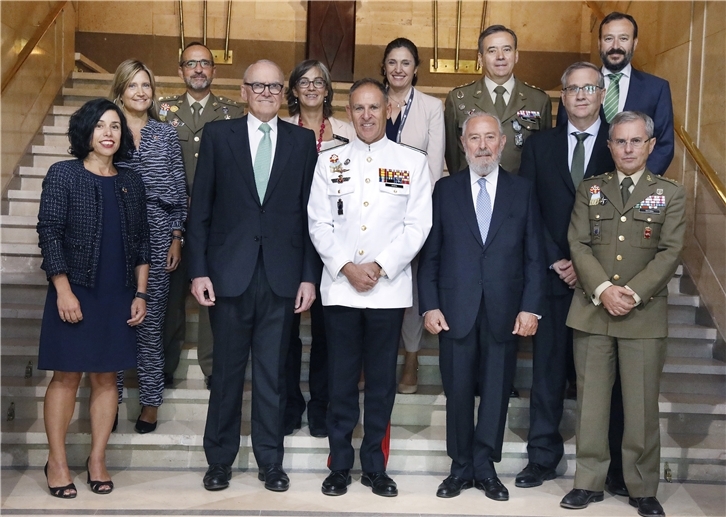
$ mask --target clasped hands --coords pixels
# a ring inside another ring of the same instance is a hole
[[[613,316],[626,316],[636,305],[633,291],[625,287],[613,285],[606,288],[600,295],[600,300],[605,309]]]
[[[375,262],[370,262],[359,264],[348,262],[342,267],[341,272],[348,280],[353,287],[359,292],[366,292],[372,289],[377,284],[378,280],[382,275],[382,268]]]
[[[558,274],[560,279],[568,285],[570,289],[574,289],[577,281],[577,277],[571,260],[561,259],[552,264],[552,269]]]

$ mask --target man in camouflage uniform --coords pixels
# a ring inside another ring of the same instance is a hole
[[[460,140],[462,123],[475,111],[481,111],[495,115],[501,120],[506,141],[500,165],[509,172],[517,174],[519,169],[522,147],[527,137],[534,132],[552,127],[551,114],[551,101],[544,91],[528,85],[513,76],[513,68],[518,60],[517,37],[513,31],[501,25],[493,25],[482,31],[478,41],[478,61],[485,74],[475,82],[455,88],[448,94],[445,105],[445,123],[446,141],[445,158],[449,173],[454,174],[467,166],[464,150]]]
[[[182,150],[188,189],[191,192],[204,125],[208,122],[224,119],[237,118],[243,115],[243,108],[232,100],[215,96],[210,90],[216,71],[211,51],[200,42],[191,42],[185,48],[181,56],[178,73],[186,85],[186,92],[179,95],[160,98],[160,119],[173,126],[177,131]],[[186,319],[185,314],[185,300],[189,292],[185,261],[183,254],[181,265],[171,274],[167,312],[165,318],[164,341],[165,366],[164,370],[166,386],[173,383],[173,374],[179,363],[181,348],[185,340]],[[212,370],[212,337],[207,308],[199,306],[198,360],[208,386]]]

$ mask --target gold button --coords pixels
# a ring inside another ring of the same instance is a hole
[[[364,253],[364,249],[363,251],[362,249],[358,251],[358,253],[359,255],[363,255]]]
[[[598,214],[594,217],[597,219],[600,219],[600,214]]]
[[[627,221],[627,217],[625,216],[623,216],[620,218],[621,222],[625,222]]]
[[[369,206],[369,202],[365,201],[364,201],[363,205],[365,206],[363,207],[367,207]]]
[[[367,227],[364,225],[362,225],[361,228],[362,231],[366,231]]]
[[[618,238],[618,240],[622,242],[623,241],[625,240],[625,237],[622,235],[621,234]]]
[[[622,261],[623,258],[622,255],[617,255],[616,258],[617,261]]]
[[[194,156],[196,159],[198,157],[198,153],[195,153]]]
[[[366,158],[367,162],[371,163],[370,162],[372,161],[372,156],[371,158],[370,156]]]
[[[370,178],[366,178],[365,181],[365,183],[370,183]]]
[[[647,222],[652,222],[652,218],[648,217],[647,220]]]
[[[619,280],[620,278],[621,277],[617,274],[616,274],[611,278],[615,281]]]
[[[194,141],[197,142],[199,141],[199,137],[197,136],[195,136]]]

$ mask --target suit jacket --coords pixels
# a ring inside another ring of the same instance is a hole
[[[658,175],[664,175],[674,157],[674,149],[673,110],[669,83],[665,80],[656,76],[632,68],[632,71],[628,93],[624,107],[624,111],[640,111],[651,117],[654,123],[654,135],[656,139],[656,145],[647,162],[648,169]],[[560,104],[558,109],[557,120],[557,126],[561,125],[567,121],[566,109]],[[601,120],[605,121],[604,109],[600,109]]]
[[[429,310],[440,309],[451,329],[441,334],[452,339],[460,339],[467,335],[474,326],[483,295],[490,329],[498,342],[517,340],[512,333],[517,315],[521,310],[542,315],[544,292],[545,263],[542,246],[540,217],[533,185],[530,181],[510,174],[500,168],[495,200],[486,243],[482,243],[472,197],[469,168],[461,173],[443,178],[436,184],[433,196],[433,226],[420,255],[418,275],[419,307],[422,314]]]
[[[623,207],[617,173],[609,173],[584,180],[579,187],[568,233],[572,259],[578,278],[577,287],[568,316],[567,325],[582,332],[624,338],[663,338],[667,336],[667,286],[679,263],[685,235],[685,189],[672,180],[655,175],[646,169]],[[604,308],[593,303],[595,289],[607,280],[618,286],[629,286],[643,301],[625,316],[613,317]],[[600,198],[600,203],[591,200]]]
[[[201,114],[198,123],[194,125],[194,116],[185,92],[179,95],[160,98],[160,119],[176,129],[182,152],[188,191],[191,191],[201,143],[202,132],[205,124],[212,121],[241,117],[244,113],[243,108],[234,101],[221,97],[216,97],[212,92]]]
[[[416,148],[426,153],[430,172],[430,178],[432,190],[437,180],[442,177],[444,169],[444,159],[445,137],[443,103],[438,99],[414,89],[413,101],[401,133],[400,143]]]
[[[515,137],[518,132],[524,141],[531,135],[541,130],[552,128],[551,102],[548,94],[515,78],[515,85],[501,121],[507,140],[501,159],[501,166],[512,173],[517,174],[519,170],[522,148],[516,145]],[[474,110],[497,114],[482,75],[476,82],[453,89],[448,95],[445,104],[446,149],[445,153],[447,166],[450,174],[455,174],[467,166],[464,150],[460,140],[462,124]],[[515,131],[515,125],[521,129]],[[526,111],[533,112],[527,116]]]
[[[279,120],[276,149],[264,201],[257,194],[246,116],[238,119],[215,121],[206,125],[197,168],[187,229],[189,262],[188,269],[191,278],[209,276],[218,296],[238,296],[246,290],[253,275],[260,251],[269,284],[274,293],[283,297],[295,297],[301,281],[318,283],[320,275],[320,264],[307,231],[306,208],[317,155],[314,134],[310,131]]]
[[[532,135],[524,144],[520,169],[520,175],[532,181],[535,187],[535,191],[542,217],[545,254],[545,259],[548,266],[561,259],[570,259],[570,252],[567,234],[576,192],[568,163],[568,144],[567,123],[552,129]],[[602,121],[584,177],[589,178],[615,169],[611,154],[607,146],[608,132],[608,124]],[[554,271],[548,269],[547,278],[548,295],[568,294],[570,290]]]

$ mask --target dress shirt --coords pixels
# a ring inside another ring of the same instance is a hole
[[[203,99],[198,101],[195,99],[187,92],[186,95],[189,106],[191,106],[196,102],[198,102],[202,107],[200,110],[199,115],[201,115],[202,114],[211,95],[211,92],[206,95]]]
[[[491,202],[491,208],[493,214],[498,180],[499,167],[497,166],[494,171],[485,176],[486,180],[486,186]],[[472,194],[473,205],[476,209],[477,203],[477,199],[480,189],[478,181],[481,177],[470,169],[470,179]]]
[[[628,93],[630,80],[632,72],[632,65],[629,64],[618,73],[622,73],[619,83],[619,96],[618,113],[623,112]],[[609,86],[610,82],[609,74],[617,73],[609,70],[603,66],[601,71],[604,76],[606,90]]]
[[[249,112],[247,122],[250,147],[250,155],[253,163],[254,163],[258,148],[264,134],[264,133],[258,129],[262,122]],[[270,133],[271,143],[271,158],[270,163],[272,168],[274,162],[278,129],[278,117],[276,116],[267,122],[271,129]]]
[[[507,90],[503,95],[505,105],[508,105],[513,90],[515,85],[515,79],[513,74],[506,82],[501,85]],[[485,76],[484,81],[486,87],[489,93],[492,100],[492,104],[496,102],[496,94],[494,91],[495,87],[501,86]]]
[[[604,290],[613,285],[609,280],[601,284],[594,290],[593,294],[594,298],[593,303],[597,306],[601,304],[600,296]],[[628,189],[631,193],[634,191],[635,187],[642,176],[645,169],[642,169],[629,176],[633,181],[633,185]],[[625,285],[624,287],[632,292],[633,297],[635,301],[636,306],[640,304],[642,300],[638,294],[633,291],[629,286]],[[618,184],[622,183],[622,181],[626,176],[624,173],[618,170],[617,172],[618,178]]]
[[[598,133],[600,128],[601,122],[599,116],[594,123],[584,131],[579,131],[569,120],[567,130],[568,138],[568,166],[571,171],[572,167],[572,161],[577,139],[572,133],[587,133],[591,136],[587,138],[583,142],[585,153],[585,157],[584,170],[586,171],[589,163]]]

